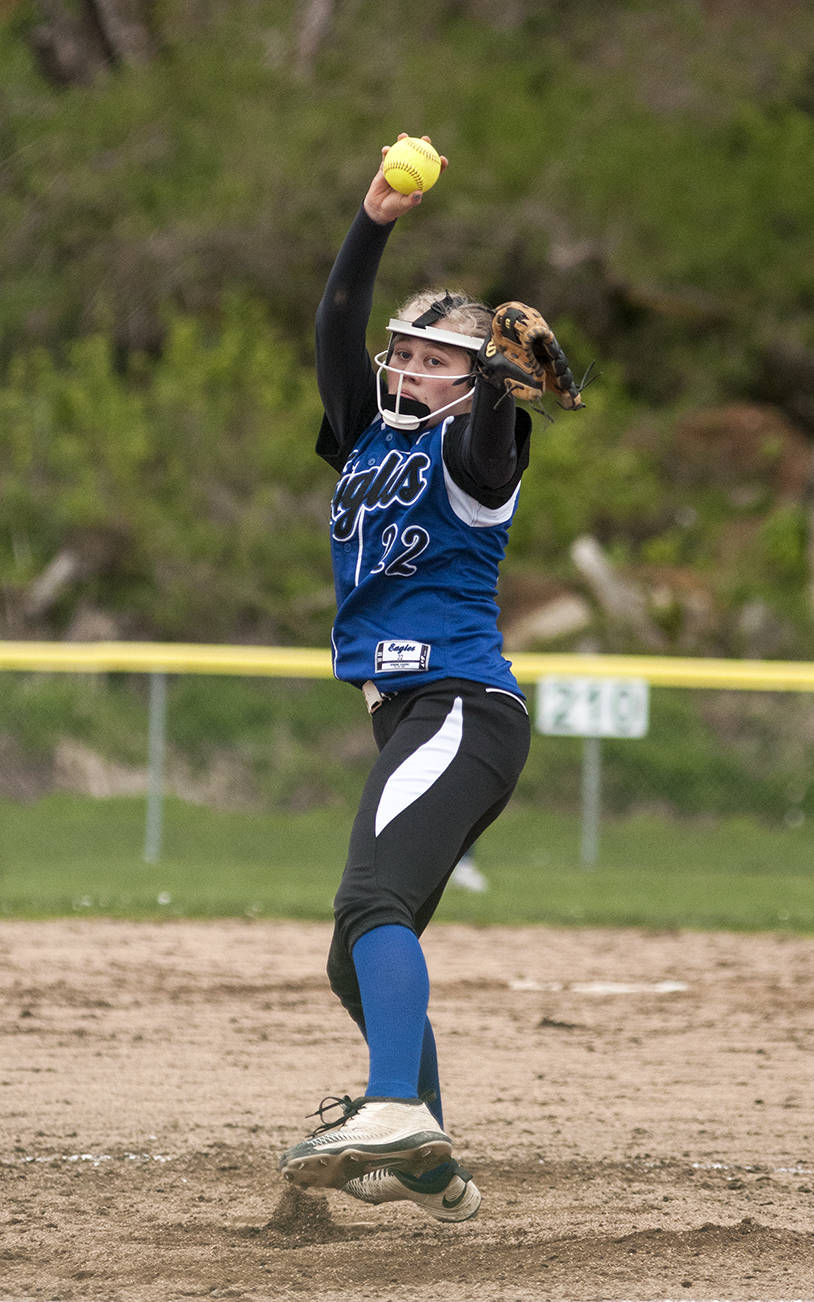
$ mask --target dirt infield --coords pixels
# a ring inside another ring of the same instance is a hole
[[[275,1155],[311,1128],[304,1118],[325,1094],[361,1093],[366,1072],[362,1041],[324,984],[325,926],[260,922],[130,924],[81,921],[0,924],[0,985],[4,1001],[0,1063],[0,1299],[166,1302],[187,1298],[276,1299],[512,1302],[677,1299],[814,1299],[814,941],[778,936],[435,926],[426,938],[449,1129],[485,1196],[479,1218],[462,1226],[440,1226],[408,1203],[371,1209],[340,1194],[306,1195],[281,1187]]]

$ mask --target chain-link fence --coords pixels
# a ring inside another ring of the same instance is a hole
[[[657,860],[667,874],[673,865],[711,872],[722,861],[744,873],[790,864],[807,874],[814,859],[814,666],[804,664],[530,655],[515,660],[534,722],[532,749],[511,807],[515,814],[512,860],[534,871],[557,865],[643,869]],[[166,797],[246,813],[277,811],[292,816],[324,807],[338,827],[346,827],[374,752],[368,719],[356,692],[330,680],[330,662],[323,652],[284,649],[106,645],[57,646],[2,643],[0,664],[6,671],[0,715],[0,799],[27,801],[56,789],[86,795],[130,795],[143,802],[137,850],[148,864],[162,861]],[[457,880],[473,890],[486,889],[496,855],[477,845]]]
[[[537,735],[521,791],[526,794],[535,786],[550,806],[569,813],[580,822],[581,859],[588,864],[599,860],[601,826],[622,820],[661,819],[675,824],[689,842],[689,828],[736,820],[751,821],[766,830],[799,832],[814,821],[814,697],[804,693],[651,687],[646,719],[642,719],[640,698],[634,704],[635,718],[622,717],[620,727],[593,731],[589,721],[576,719],[570,734],[565,727]],[[622,711],[628,710],[625,697],[631,683],[618,683]],[[538,687],[537,718],[543,727],[551,723],[541,715]],[[592,680],[571,680],[579,687]],[[811,862],[814,870],[814,835]]]

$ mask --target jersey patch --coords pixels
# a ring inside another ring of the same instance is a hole
[[[377,643],[375,655],[375,673],[420,672],[428,668],[431,648],[430,644],[404,639],[385,639]]]

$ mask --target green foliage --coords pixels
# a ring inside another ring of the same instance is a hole
[[[768,580],[774,585],[798,587],[805,583],[807,574],[807,555],[808,529],[805,511],[797,504],[780,507],[766,517],[762,523],[759,536],[759,544],[764,554]]]
[[[323,631],[331,594],[327,552],[321,532],[327,479],[312,451],[320,414],[311,377],[256,303],[229,295],[219,319],[211,328],[188,316],[170,321],[164,353],[147,373],[117,374],[108,342],[99,334],[70,343],[61,359],[38,349],[14,357],[0,397],[0,488],[6,508],[0,535],[0,576],[9,585],[24,587],[61,546],[93,533],[103,538],[106,561],[94,579],[96,600],[110,609],[123,611],[136,628],[152,633],[210,641],[242,635],[292,639]]]
[[[624,536],[634,526],[640,529],[643,519],[656,519],[661,508],[657,473],[647,450],[633,448],[625,437],[633,412],[617,369],[610,365],[586,392],[586,410],[564,413],[550,397],[544,402],[552,415],[551,422],[536,421],[530,465],[523,479],[520,508],[512,526],[511,542],[512,556],[531,556],[553,570],[567,563],[566,543],[586,532],[598,532],[603,536]],[[566,331],[560,330],[558,338],[566,339]],[[580,349],[578,331],[572,332]]]
[[[332,249],[361,195],[379,148],[403,126],[428,129],[451,159],[450,173],[420,218],[399,235],[401,263],[384,269],[386,284],[400,297],[420,277],[466,273],[476,289],[512,275],[544,271],[550,242],[595,241],[613,276],[643,287],[678,287],[700,295],[728,295],[727,310],[760,309],[780,322],[809,304],[813,288],[808,236],[814,207],[807,59],[814,50],[811,28],[794,10],[773,17],[773,41],[754,11],[720,20],[692,3],[580,7],[578,44],[552,31],[549,16],[530,6],[502,22],[475,5],[408,6],[399,25],[379,2],[359,13],[336,6],[327,37],[310,66],[299,56],[302,10],[270,0],[251,5],[189,5],[170,0],[158,9],[161,54],[145,66],[98,77],[92,85],[56,90],[39,78],[27,42],[39,14],[26,4],[0,22],[0,58],[6,126],[0,220],[16,237],[0,257],[5,292],[0,311],[0,339],[50,326],[57,334],[83,332],[140,303],[209,302],[229,285],[250,283],[268,294],[279,323],[301,304],[296,327],[306,329]]]

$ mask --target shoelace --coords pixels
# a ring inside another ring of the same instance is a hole
[[[367,1097],[361,1097],[351,1101],[349,1094],[341,1097],[333,1096],[324,1097],[315,1112],[311,1114],[306,1114],[306,1120],[318,1115],[322,1123],[311,1132],[311,1138],[330,1129],[339,1127],[352,1117],[356,1115],[365,1104],[370,1101]],[[420,1098],[423,1103],[428,1104],[436,1100],[436,1093],[432,1088],[421,1093]],[[339,1107],[342,1111],[340,1116],[334,1120],[326,1121],[325,1114]]]
[[[311,1132],[312,1137],[325,1131],[340,1126],[357,1113],[365,1101],[364,1097],[353,1101],[350,1096],[346,1095],[341,1097],[327,1096],[322,1100],[314,1114],[307,1114],[307,1120],[318,1115],[322,1123]],[[339,1107],[342,1111],[338,1118],[326,1121],[325,1114]]]

